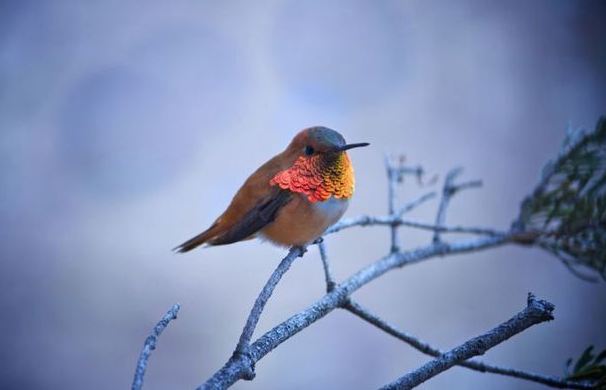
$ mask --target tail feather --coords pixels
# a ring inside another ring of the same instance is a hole
[[[216,224],[205,231],[188,240],[174,248],[173,247],[173,251],[180,253],[184,253],[190,251],[195,248],[203,244],[207,243],[212,245],[212,240],[216,235],[215,228]]]

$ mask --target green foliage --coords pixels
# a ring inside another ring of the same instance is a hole
[[[579,265],[587,267],[597,272],[606,280],[606,117],[601,117],[594,131],[588,132],[580,130],[568,132],[558,158],[548,163],[543,170],[542,177],[534,192],[523,201],[519,217],[515,227],[523,232],[533,232],[537,234],[537,244],[556,255],[572,270]]]
[[[596,355],[593,355],[593,346],[589,346],[578,359],[571,371],[571,366],[573,362],[572,358],[568,359],[566,366],[566,376],[568,380],[575,381],[588,381],[595,384],[595,389],[606,389],[606,365],[602,363],[606,360],[606,349]]]

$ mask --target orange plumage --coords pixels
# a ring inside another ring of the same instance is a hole
[[[276,185],[285,190],[297,193],[305,194],[310,202],[326,201],[332,196],[339,199],[343,198],[348,199],[353,195],[354,187],[354,174],[353,167],[347,153],[341,153],[327,158],[320,155],[308,157],[301,156],[295,162],[292,167],[276,174],[270,181],[270,185]]]

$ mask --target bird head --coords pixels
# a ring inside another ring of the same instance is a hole
[[[347,144],[342,135],[331,129],[324,127],[312,127],[300,131],[293,139],[286,150],[286,154],[292,156],[292,163],[289,168],[279,172],[271,179],[270,184],[295,192],[306,194],[309,201],[313,202],[326,200],[333,196],[337,198],[351,198],[354,188],[354,175],[352,166],[346,151],[353,148],[367,146],[369,143],[361,143]]]
[[[320,126],[315,126],[300,131],[293,139],[288,148],[304,157],[321,156],[329,158],[334,158],[334,156],[353,148],[368,146],[370,143],[357,143],[347,144],[343,136],[335,130]]]

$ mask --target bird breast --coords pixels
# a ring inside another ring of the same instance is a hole
[[[261,230],[261,235],[276,244],[284,246],[303,245],[310,243],[322,235],[327,228],[338,221],[346,211],[349,202],[348,199],[332,197],[324,201],[310,202],[305,194],[296,194],[291,201],[280,209],[274,221]]]

